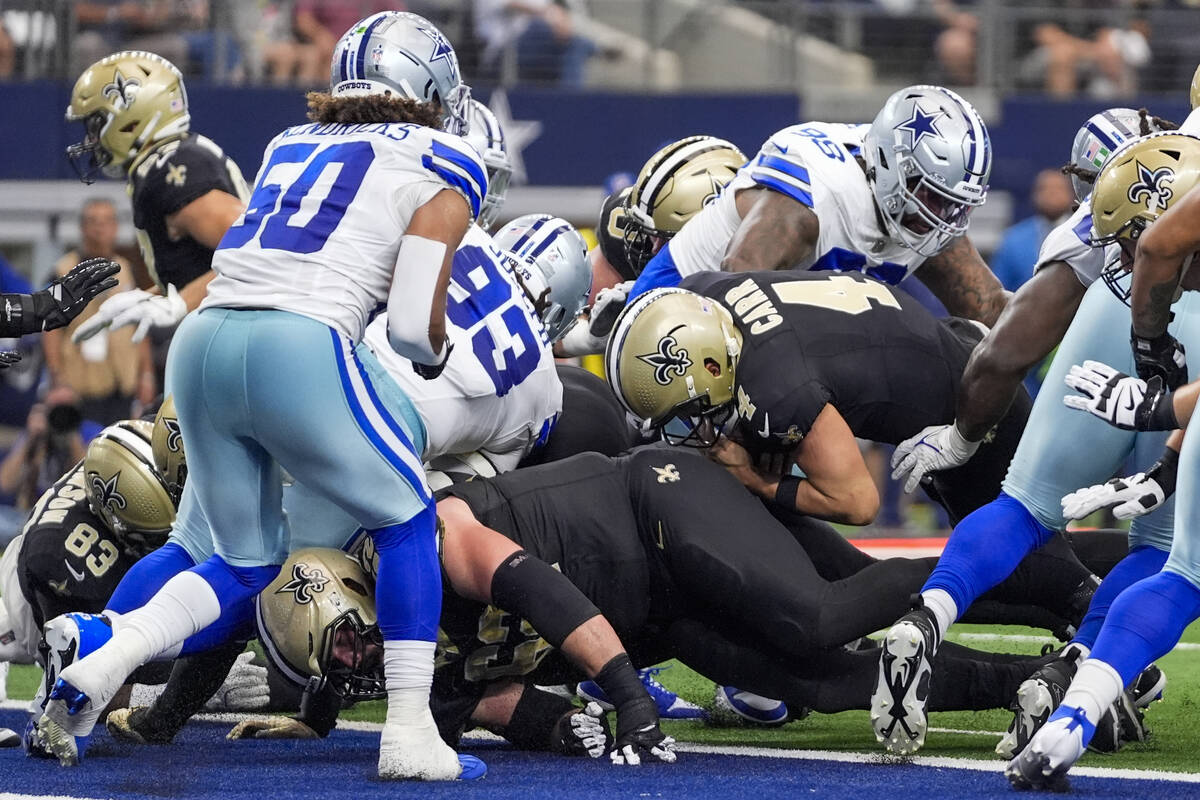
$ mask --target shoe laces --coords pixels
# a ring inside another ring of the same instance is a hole
[[[674,694],[657,680],[656,676],[661,672],[669,667],[658,666],[644,669],[639,671],[639,675],[648,690],[657,695],[669,695],[674,696]]]

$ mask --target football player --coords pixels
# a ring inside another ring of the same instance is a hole
[[[1132,271],[1131,299],[1133,352],[1121,353],[1118,369],[1095,360],[1072,366],[1065,376],[1066,385],[1083,393],[1063,399],[1072,408],[1088,411],[1126,435],[1132,430],[1168,432],[1187,425],[1194,407],[1195,387],[1170,391],[1187,377],[1182,351],[1168,325],[1192,348],[1199,344],[1180,323],[1197,313],[1193,291],[1200,285],[1187,269],[1200,247],[1197,224],[1200,208],[1200,137],[1170,133],[1149,136],[1116,153],[1098,175],[1092,200],[1092,239],[1098,244],[1118,247],[1123,267]],[[1055,711],[1005,771],[1017,788],[1062,788],[1066,774],[1093,738],[1099,716],[1154,660],[1170,651],[1189,623],[1200,615],[1200,557],[1196,552],[1197,503],[1189,491],[1179,493],[1174,538],[1162,570],[1127,586],[1112,602],[1094,641]],[[1177,457],[1179,474],[1185,482],[1197,475],[1198,441],[1188,434]]]
[[[387,345],[408,357],[421,378],[437,378],[455,346],[446,338],[447,288],[455,249],[480,210],[488,179],[479,155],[456,135],[464,129],[468,88],[461,83],[455,51],[440,31],[421,16],[383,11],[356,23],[335,47],[329,92],[309,94],[311,123],[286,129],[269,144],[248,209],[220,241],[206,298],[175,335],[168,370],[182,429],[188,437],[188,476],[175,529],[211,532],[216,556],[172,578],[143,606],[122,616],[106,642],[60,672],[39,729],[52,748],[69,762],[76,738],[88,734],[100,709],[133,668],[180,645],[267,586],[285,559],[288,534],[282,509],[281,469],[343,508],[371,533],[381,556],[377,596],[389,701],[377,768],[384,779],[450,780],[480,778],[487,770],[478,759],[458,755],[440,739],[428,706],[441,583],[433,537],[435,514],[420,462],[425,431],[410,401],[396,415],[379,401],[376,379],[354,352],[373,309],[386,302]],[[297,215],[314,190],[325,198],[311,214]],[[102,642],[107,631],[89,629]]]
[[[1110,604],[1123,587],[1160,570],[1171,545],[1174,509],[1165,487],[1174,486],[1175,450],[1163,455],[1166,434],[1140,434],[1112,429],[1066,410],[1059,401],[1063,378],[1071,364],[1090,359],[1107,361],[1134,372],[1124,333],[1129,311],[1100,280],[1107,264],[1120,264],[1117,247],[1092,247],[1093,207],[1086,202],[1044,241],[1034,277],[1022,287],[966,367],[953,422],[924,429],[898,447],[893,463],[898,477],[912,470],[905,489],[911,490],[926,474],[972,462],[976,446],[1002,416],[1026,371],[1058,345],[1058,350],[1002,487],[1003,493],[957,526],[933,575],[922,591],[922,606],[893,626],[887,645],[931,653],[961,609],[1004,576],[1013,565],[1065,527],[1067,519],[1084,516],[1107,504],[1126,503],[1157,511],[1135,520],[1130,530],[1128,555],[1107,576],[1075,638],[1055,668],[1056,674],[1043,676],[1022,689],[1011,729],[998,749],[1009,758],[1024,746],[1039,720],[1044,720],[1080,658],[1091,647]],[[1153,119],[1128,109],[1114,109],[1091,117],[1076,136],[1072,164],[1104,164],[1119,147],[1149,132]],[[878,696],[877,732],[894,748],[908,752],[920,746],[922,735],[911,738],[902,731],[922,731],[920,701],[892,697],[892,688],[905,685],[881,673]],[[1131,455],[1135,468],[1146,473],[1118,495],[1077,495],[1064,507],[1063,496],[1077,488],[1112,478]],[[1192,346],[1200,346],[1197,307],[1184,302],[1172,330]]]
[[[710,136],[690,136],[671,143],[654,154],[642,167],[634,184],[610,195],[604,201],[596,231],[598,243],[589,254],[593,269],[593,287],[594,301],[585,326],[575,329],[560,345],[559,352],[566,357],[601,352],[606,338],[632,284],[651,258],[693,217],[713,201],[746,161],[741,151],[729,141]]]
[[[118,264],[103,258],[94,258],[80,263],[65,275],[52,282],[46,289],[30,294],[0,294],[0,337],[14,337],[63,327],[80,314],[93,298],[117,285]],[[13,351],[0,351],[0,369],[4,369],[20,360],[20,353]]]
[[[126,180],[131,199],[138,242],[144,260],[157,286],[151,291],[137,290],[121,293],[106,300],[91,319],[77,329],[72,338],[78,342],[109,326],[138,325],[133,340],[140,341],[151,328],[172,327],[199,305],[214,274],[211,269],[212,256],[222,237],[244,210],[249,193],[239,167],[210,139],[191,132],[187,94],[180,71],[163,57],[145,51],[124,51],[105,57],[85,70],[74,86],[66,115],[68,121],[83,123],[84,139],[66,150],[81,179],[89,184],[101,174]]]
[[[488,188],[476,224],[485,231],[491,230],[505,202],[512,174],[512,162],[508,155],[504,132],[493,112],[480,101],[471,98],[467,115],[467,131],[463,136],[480,154],[487,170]]]
[[[455,742],[465,729],[481,724],[528,748],[559,749],[565,741],[578,748],[566,724],[591,728],[578,708],[535,687],[576,676],[549,646],[564,630],[599,612],[610,622],[635,664],[650,664],[676,656],[715,680],[727,680],[787,699],[790,705],[830,712],[867,707],[877,654],[848,652],[839,646],[872,629],[887,607],[902,607],[932,560],[893,559],[880,563],[859,552],[827,524],[793,517],[794,530],[787,529],[718,466],[692,452],[651,447],[614,459],[588,453],[552,464],[459,484],[440,492],[441,556],[448,582],[444,588],[439,661],[432,702],[444,737]],[[355,638],[369,640],[369,610],[338,626],[330,626],[332,612],[317,626],[318,614],[281,587],[281,593],[260,596],[259,615],[271,657],[288,662],[297,680],[327,675],[335,685],[353,685],[347,670],[359,671],[358,686],[367,686],[373,654]],[[965,647],[943,661],[955,675],[932,687],[933,701],[943,708],[986,708],[1005,702],[1010,691],[1041,662],[1026,659],[976,660]],[[324,736],[340,704],[325,702],[326,717],[304,714],[298,721],[260,721],[239,728],[234,735]],[[586,599],[550,595],[550,584],[565,575]],[[318,601],[317,577],[302,569],[290,580],[305,584]],[[353,607],[368,594],[341,590]],[[806,551],[823,550],[822,573]]]
[[[785,269],[859,271],[893,286],[919,268],[919,276],[953,315],[993,325],[1005,303],[1006,293],[966,236],[970,212],[985,201],[992,152],[986,127],[974,109],[955,93],[939,86],[907,86],[892,95],[870,125],[847,125],[810,122],[791,126],[773,134],[711,205],[693,219],[651,260],[629,293],[631,299],[652,288],[677,285],[682,278],[703,271],[721,270],[734,272]]]

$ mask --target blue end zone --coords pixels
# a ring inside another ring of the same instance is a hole
[[[416,784],[381,782],[375,776],[378,734],[336,730],[326,741],[226,741],[227,724],[192,722],[172,745],[140,747],[115,743],[101,730],[93,738],[85,761],[77,768],[61,768],[57,763],[26,758],[20,750],[0,750],[0,792],[92,798],[116,797],[143,800],[182,797],[202,799],[349,798],[356,800],[403,797],[534,800],[572,798],[763,798],[780,797],[864,798],[1017,797],[1000,774],[960,769],[941,769],[903,764],[863,764],[683,753],[675,766],[615,767],[607,763],[523,753],[490,743],[463,748],[486,761],[490,772],[482,781],[453,784]],[[1077,795],[1173,800],[1193,794],[1198,784],[1077,777],[1071,781]],[[21,712],[0,710],[0,725],[20,730],[25,720]]]

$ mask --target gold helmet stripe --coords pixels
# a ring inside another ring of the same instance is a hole
[[[726,149],[739,152],[735,145],[725,140],[708,136],[702,136],[682,140],[677,147],[666,154],[659,163],[653,167],[640,192],[635,192],[638,210],[652,217],[659,192],[664,188],[679,169],[698,156],[707,152]]]

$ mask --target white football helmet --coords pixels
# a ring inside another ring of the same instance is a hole
[[[1079,169],[1097,173],[1117,150],[1128,142],[1141,136],[1141,112],[1127,108],[1112,108],[1090,117],[1078,131],[1073,142],[1070,164]],[[1070,177],[1077,202],[1082,203],[1092,191],[1092,183],[1076,174],[1071,173]],[[1161,130],[1153,117],[1148,115],[1149,132],[1157,132]]]
[[[936,255],[952,240],[967,232],[970,210],[984,204],[992,159],[990,140],[985,125],[974,108],[954,92],[938,86],[915,85],[893,93],[868,129],[863,150],[873,192],[890,234],[905,246],[926,257]]]
[[[508,155],[504,133],[494,113],[480,101],[471,98],[468,107],[468,130],[462,137],[481,154],[488,174],[488,188],[476,223],[487,231],[494,223],[505,201],[513,169]]]
[[[552,342],[559,340],[569,331],[586,305],[591,288],[592,273],[587,257],[587,245],[582,236],[565,220],[545,214],[533,214],[520,217],[507,224],[493,237],[497,246],[513,255],[517,271],[546,328]]]
[[[443,111],[443,129],[458,136],[466,130],[470,89],[462,82],[456,52],[438,28],[421,16],[405,12],[384,11],[362,19],[346,32],[335,47],[331,63],[331,95],[342,96],[396,93],[418,101],[439,103]]]

